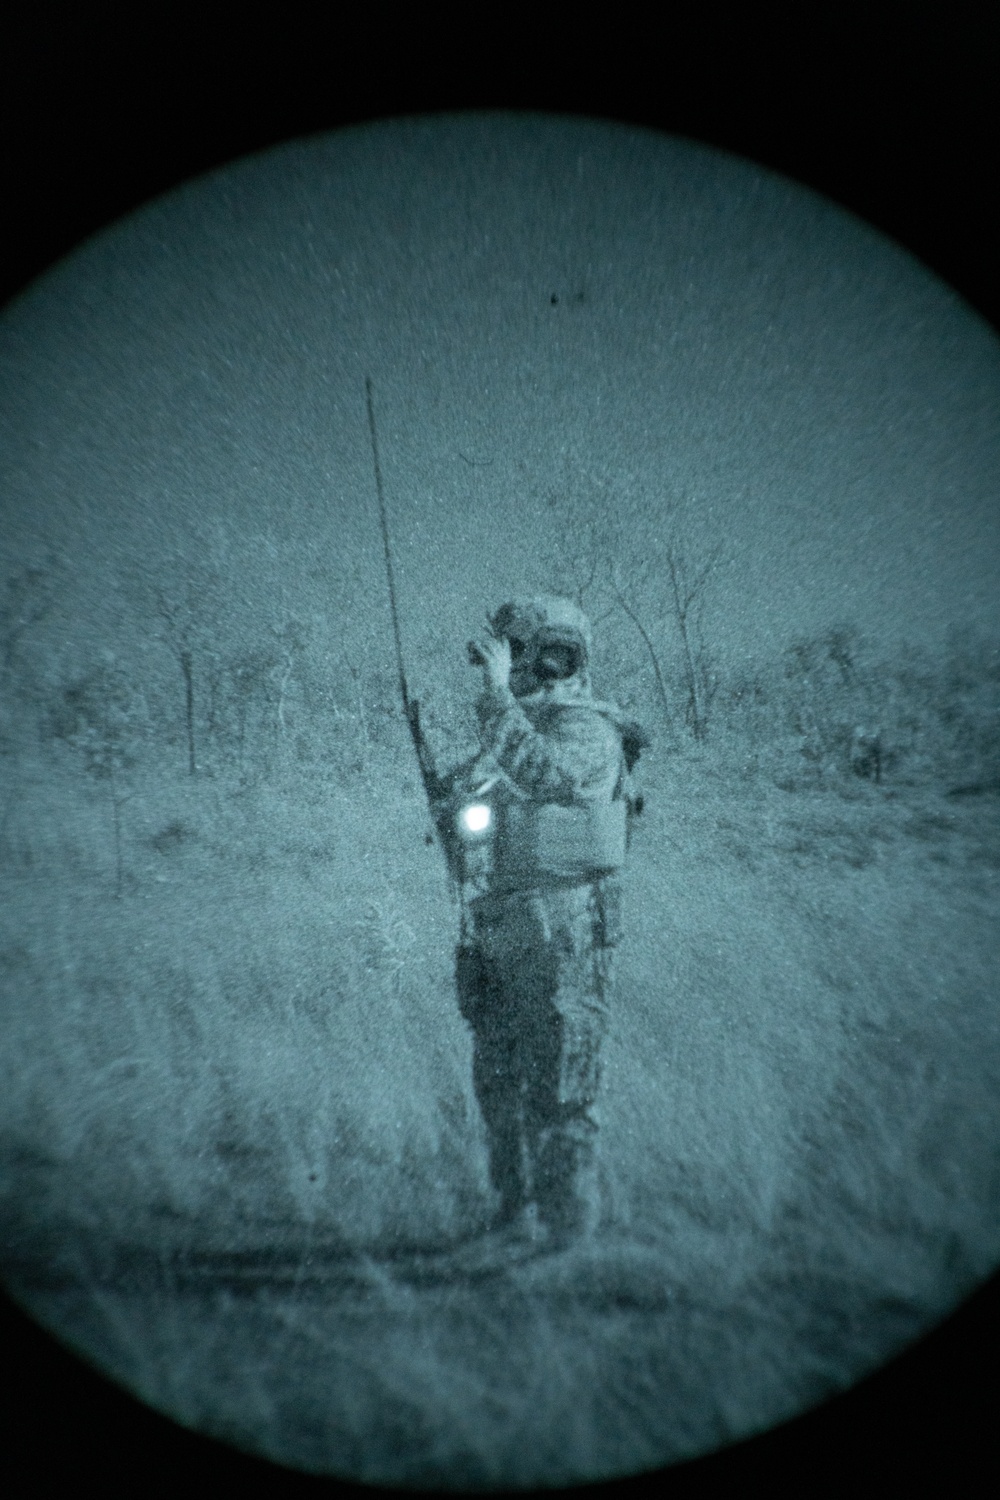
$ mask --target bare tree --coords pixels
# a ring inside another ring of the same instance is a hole
[[[6,755],[18,740],[13,730],[16,719],[15,699],[27,690],[30,674],[16,672],[19,648],[34,626],[42,622],[51,611],[56,593],[58,561],[50,555],[43,566],[26,566],[7,578],[0,604],[0,727],[0,754]],[[0,841],[4,837],[10,816],[20,793],[15,778],[11,775],[7,794],[0,809]]]
[[[695,738],[702,741],[707,734],[709,710],[716,690],[716,681],[711,669],[701,630],[701,610],[705,584],[719,557],[719,548],[715,549],[700,567],[692,569],[678,546],[671,541],[666,550],[665,559],[670,588],[670,599],[674,623],[681,643],[686,696],[685,719]]]
[[[651,662],[657,694],[669,732],[675,734],[668,689],[655,638],[636,601],[644,592],[649,573],[649,557],[638,558],[625,512],[610,481],[568,473],[547,495],[544,502],[554,522],[548,567],[554,588],[588,609],[598,626],[620,610],[638,633]],[[602,609],[600,604],[610,596],[611,607]]]
[[[185,720],[189,775],[194,776],[197,771],[194,708],[194,673],[192,643],[195,617],[193,591],[190,583],[183,597],[169,597],[161,588],[156,591],[157,611],[166,628],[166,636],[179,665],[184,686]]]
[[[123,671],[109,659],[71,682],[62,689],[51,712],[47,733],[82,754],[85,772],[97,781],[107,782],[109,793],[115,864],[115,896],[122,896],[124,880],[122,810],[132,794],[124,790],[126,773],[135,765],[137,739],[147,718],[148,709],[142,694],[136,690]]]
[[[664,716],[671,733],[675,732],[668,694],[659,658],[653,641],[641,618],[630,603],[618,579],[617,571],[613,562],[609,568],[609,584],[619,605],[636,629],[642,640],[650,659]]]
[[[8,578],[0,611],[0,661],[5,672],[11,670],[21,640],[31,627],[43,620],[52,608],[56,583],[52,563],[47,567],[27,567]]]
[[[220,632],[220,604],[227,592],[223,578],[209,556],[208,543],[193,549],[191,557],[185,560],[183,573],[171,583],[160,583],[153,592],[154,608],[163,625],[162,636],[178,664],[183,688],[183,717],[188,774],[195,777],[200,768],[200,747],[198,742],[199,702],[203,705],[200,717],[202,724],[214,714],[213,684],[218,687],[217,645]]]
[[[273,632],[277,643],[278,655],[275,670],[278,674],[276,714],[277,727],[281,737],[286,734],[288,727],[286,717],[289,689],[306,654],[308,631],[304,623],[295,617],[288,617],[281,628],[275,628]]]
[[[555,520],[552,572],[560,589],[582,604],[608,596],[640,637],[651,666],[656,693],[668,730],[676,735],[672,697],[664,667],[665,644],[672,634],[677,642],[686,726],[697,741],[705,739],[717,683],[702,631],[702,610],[707,584],[722,551],[718,546],[695,566],[678,535],[681,528],[677,505],[669,501],[659,507],[656,527],[651,529],[648,515],[637,514],[635,505],[624,502],[611,483],[567,476],[547,497],[546,503]],[[610,610],[595,619],[609,618]]]

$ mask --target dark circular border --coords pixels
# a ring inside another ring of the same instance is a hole
[[[764,8],[674,7],[656,29],[619,6],[599,24],[560,11],[514,19],[503,9],[481,11],[476,24],[369,5],[364,20],[339,18],[324,34],[292,8],[227,13],[223,8],[77,6],[36,2],[8,4],[0,29],[0,130],[5,230],[0,257],[0,301],[5,302],[92,232],[193,175],[280,140],[392,114],[484,107],[530,108],[602,116],[692,137],[759,161],[831,197],[905,245],[1000,329],[1000,242],[994,185],[1000,178],[1000,109],[994,76],[1000,21],[995,7],[952,4],[914,7],[828,5],[766,15]],[[996,1349],[1000,1343],[1000,1279],[996,1277],[933,1333],[853,1390],[781,1428],[656,1476],[620,1481],[604,1490],[625,1497],[655,1484],[675,1496],[770,1489],[804,1493],[902,1493],[917,1482],[955,1494],[993,1493],[1000,1478]],[[283,1471],[174,1426],[80,1363],[4,1298],[0,1304],[0,1395],[8,1426],[0,1460],[0,1485],[10,1497],[35,1497],[99,1485],[103,1495],[175,1496],[185,1484],[227,1495],[260,1486],[272,1495],[371,1494],[371,1490]]]

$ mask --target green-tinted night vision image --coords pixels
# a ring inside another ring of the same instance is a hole
[[[1000,1014],[996,1005],[1000,836],[1000,346],[990,329],[912,257],[831,203],[751,163],[678,139],[586,119],[496,113],[404,118],[293,142],[189,183],[92,239],[9,306],[0,322],[0,1278],[22,1308],[84,1359],[174,1421],[291,1468],[379,1485],[460,1492],[568,1486],[651,1471],[764,1431],[853,1384],[942,1320],[1000,1261]]]

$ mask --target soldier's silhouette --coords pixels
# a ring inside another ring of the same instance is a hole
[[[600,1064],[621,923],[621,877],[631,816],[641,808],[630,774],[646,739],[638,725],[611,703],[594,700],[590,684],[591,631],[583,612],[567,598],[541,597],[506,603],[491,617],[489,632],[469,646],[470,658],[483,667],[484,687],[477,705],[481,751],[443,780],[437,812],[461,891],[462,915],[456,968],[459,1005],[473,1033],[474,1084],[488,1139],[491,1177],[499,1202],[495,1227],[555,1248],[594,1230],[600,1213],[596,1174]]]

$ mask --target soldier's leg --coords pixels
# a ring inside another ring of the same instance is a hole
[[[563,1019],[551,995],[536,995],[530,1008],[525,1011],[523,1035],[525,1046],[524,1075],[524,1129],[531,1198],[539,1204],[545,1192],[543,1161],[546,1141],[560,1118],[559,1088],[561,1059],[563,1048]]]
[[[597,1105],[600,1084],[601,1050],[606,1030],[614,944],[618,933],[607,921],[606,903],[598,886],[577,894],[559,927],[561,957],[558,988],[553,998],[561,1019],[555,1107],[551,1124],[541,1137],[534,1170],[536,1198],[541,1216],[558,1241],[595,1229],[600,1211],[597,1165],[598,1124]]]
[[[605,1030],[603,1013],[562,1014],[563,1044],[559,1061],[557,1097],[550,1125],[539,1135],[533,1167],[534,1195],[542,1219],[558,1238],[593,1231],[599,1219],[598,1140],[599,1121],[596,1107],[599,1082],[599,1053]]]
[[[552,1002],[558,983],[558,964],[546,931],[540,926],[526,924],[522,929],[522,944],[508,954],[503,979],[507,999],[513,1054],[510,1071],[518,1078],[520,1107],[519,1122],[526,1199],[536,1198],[533,1178],[540,1134],[551,1122],[558,1095],[559,1061],[561,1050],[561,1017]]]
[[[494,1022],[477,1028],[474,1036],[473,1081],[487,1137],[491,1181],[500,1198],[499,1219],[504,1220],[515,1217],[529,1199],[529,1187],[524,1147],[523,1092],[521,1085],[517,1039],[508,1027]]]
[[[478,948],[471,946],[458,950],[456,973],[460,1010],[472,1029],[473,1053],[473,1085],[486,1132],[490,1179],[500,1198],[500,1219],[514,1218],[527,1201],[529,1189],[523,1140],[523,1104],[522,1059],[517,1027],[509,997],[494,966]]]

